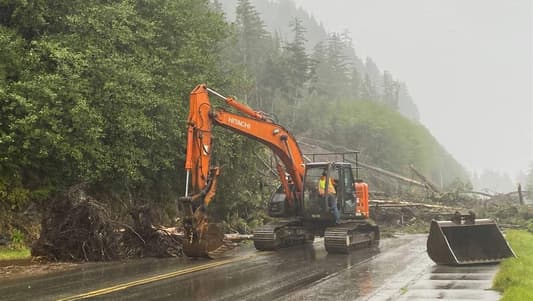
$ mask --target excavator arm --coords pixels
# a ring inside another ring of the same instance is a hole
[[[283,184],[286,196],[291,207],[295,206],[294,199],[296,194],[299,199],[302,192],[304,168],[304,160],[295,138],[285,129],[280,125],[250,118],[232,113],[218,108],[212,115],[215,122],[219,125],[238,133],[260,142],[268,147],[281,161],[285,168],[280,169],[281,165],[277,166],[280,180]],[[289,180],[293,182],[295,190],[294,193],[288,189],[286,173],[289,175]]]
[[[303,188],[304,160],[295,138],[283,127],[275,123],[264,113],[256,111],[230,97],[225,97],[201,83],[190,93],[187,139],[187,148],[185,165],[186,173],[186,183],[185,196],[179,199],[180,209],[184,214],[183,220],[186,237],[184,244],[184,251],[186,255],[193,257],[211,257],[210,254],[215,253],[222,244],[223,235],[213,230],[216,226],[208,223],[206,210],[215,195],[217,179],[219,172],[219,167],[212,167],[212,129],[215,124],[258,141],[270,148],[283,165],[278,162],[276,167],[290,207],[295,208],[297,199],[301,199]],[[234,108],[239,114],[234,113],[218,108],[213,108],[209,98],[209,92],[223,99],[227,105]]]

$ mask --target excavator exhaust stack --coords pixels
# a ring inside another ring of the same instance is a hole
[[[431,222],[430,231],[427,242],[427,251],[430,258],[436,263],[442,265],[465,265],[487,263],[495,263],[509,257],[516,257],[496,223],[489,219],[475,219],[475,214],[463,215],[456,213],[450,221],[438,221],[434,220]]]

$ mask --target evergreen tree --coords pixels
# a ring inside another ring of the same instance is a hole
[[[380,71],[376,63],[369,57],[367,57],[365,61],[365,66],[366,74],[368,74],[369,79],[371,82],[377,95],[378,95],[383,92],[382,91],[382,76]]]
[[[270,49],[266,58],[265,63],[261,71],[258,75],[259,89],[260,102],[256,108],[278,115],[283,111],[280,108],[289,96],[289,76],[285,62],[284,54],[281,45],[281,41],[278,34],[274,33]]]
[[[258,99],[259,97],[258,88],[259,84],[257,80],[259,74],[262,70],[271,44],[269,33],[265,30],[265,26],[258,13],[249,0],[239,0],[236,9],[236,21],[238,41],[237,44],[237,50],[238,60],[244,68],[244,87],[241,86],[245,103],[249,101],[248,97],[253,96],[249,103],[253,106],[260,106]]]
[[[377,98],[377,93],[373,83],[368,73],[365,73],[365,76],[362,82],[361,87],[361,91],[360,98],[363,100],[371,101],[375,101]]]
[[[349,84],[349,95],[351,99],[356,100],[360,99],[361,96],[362,84],[360,73],[358,72],[357,68],[353,68],[351,74]]]
[[[349,93],[349,85],[345,84],[350,82],[349,73],[349,61],[343,54],[345,49],[345,45],[338,34],[331,33],[326,45],[320,43],[316,45],[312,56],[311,73],[311,84],[313,92],[325,96],[331,100],[339,98],[346,98]]]
[[[419,114],[418,109],[409,93],[406,83],[399,83],[398,106],[398,111],[404,116],[412,120],[417,121],[419,120]]]
[[[347,78],[348,68],[348,58],[344,54],[345,48],[345,44],[340,35],[335,33],[331,33],[328,40],[327,51],[327,62],[330,67],[332,72],[333,80],[339,80],[338,83],[343,84]]]
[[[328,91],[327,86],[323,83],[323,79],[326,75],[328,66],[326,60],[327,55],[326,51],[326,47],[324,42],[319,42],[314,48],[311,56],[310,67],[310,85],[309,90],[310,94],[322,95],[326,95],[327,91]]]
[[[289,86],[289,103],[293,106],[292,111],[291,123],[294,124],[298,108],[304,96],[305,87],[309,78],[309,58],[306,52],[305,45],[306,41],[305,34],[305,30],[302,26],[302,22],[296,17],[290,25],[294,34],[294,38],[292,42],[290,42],[284,47],[285,51],[288,84]]]
[[[384,71],[383,76],[383,89],[381,97],[381,102],[386,105],[395,110],[398,110],[399,104],[399,93],[400,87],[397,82],[393,80],[392,76],[389,71]]]

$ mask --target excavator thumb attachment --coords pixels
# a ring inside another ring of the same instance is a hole
[[[207,215],[203,206],[198,206],[193,212],[193,201],[191,197],[182,197],[178,199],[182,212],[184,213],[183,224],[185,235],[182,245],[184,254],[189,257],[196,257],[215,258],[222,252],[221,249],[224,249],[224,233],[216,224],[208,222]]]
[[[474,214],[466,215],[455,214],[451,221],[438,221],[434,220],[431,222],[430,231],[427,242],[427,251],[429,256],[435,263],[443,265],[462,265],[498,262],[506,258],[515,256],[514,252],[508,244],[496,223],[489,219],[475,219]]]

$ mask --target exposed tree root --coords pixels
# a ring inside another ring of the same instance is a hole
[[[71,196],[67,196],[63,199],[55,202],[43,216],[40,238],[32,245],[32,256],[37,256],[52,261],[107,261],[125,258],[150,256],[157,257],[181,256],[181,240],[177,235],[154,227],[151,211],[148,207],[141,207],[130,209],[131,225],[113,220],[106,207],[94,199],[86,199],[79,201]]]

